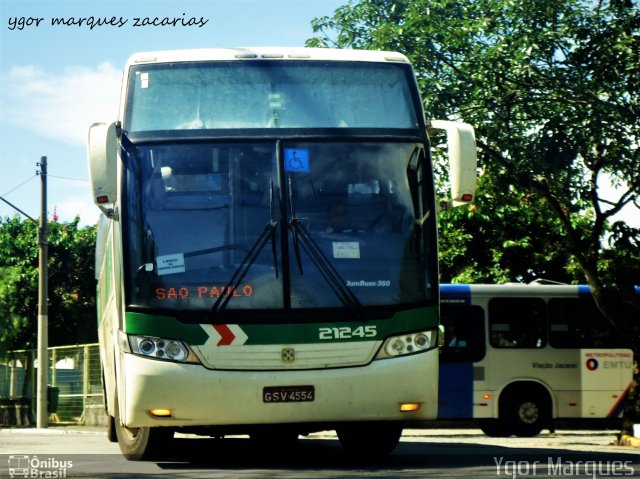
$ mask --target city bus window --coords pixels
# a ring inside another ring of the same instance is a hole
[[[515,298],[494,298],[489,301],[490,344],[494,347],[501,348],[540,348],[546,346],[545,303],[541,298]]]
[[[457,305],[441,304],[441,322],[445,329],[445,343],[442,349],[440,358],[444,362],[476,362],[481,360],[485,355],[484,313],[482,308],[478,306]]]
[[[600,312],[592,298],[553,298],[549,300],[550,345],[557,348],[603,348],[626,347],[624,341],[616,331],[609,325],[604,317]]]

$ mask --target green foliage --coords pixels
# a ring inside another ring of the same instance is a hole
[[[78,217],[71,223],[49,222],[48,227],[48,296],[49,342],[51,346],[93,342],[97,340],[95,310],[94,252],[96,227],[80,227]],[[0,350],[36,348],[38,308],[38,260],[39,250],[38,227],[33,221],[21,221],[17,216],[13,218],[0,218]]]
[[[493,187],[488,176],[480,177],[477,201],[469,208],[456,208],[440,213],[439,220],[440,270],[442,282],[467,283],[501,283],[513,281],[529,282],[539,278],[567,282],[576,281],[576,276],[568,267],[568,252],[563,240],[562,227],[544,201],[531,194],[519,197],[513,192],[502,192]]]

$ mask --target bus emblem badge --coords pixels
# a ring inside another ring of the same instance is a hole
[[[282,362],[287,363],[293,363],[295,360],[295,349],[291,348],[283,348],[281,351],[281,358]]]

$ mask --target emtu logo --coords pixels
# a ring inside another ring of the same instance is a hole
[[[599,365],[598,361],[594,358],[591,358],[586,361],[586,368],[591,371],[593,371],[597,369]]]

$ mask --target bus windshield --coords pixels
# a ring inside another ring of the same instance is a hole
[[[435,298],[433,287],[437,287],[436,265],[427,259],[435,257],[435,232],[427,210],[433,196],[429,181],[412,181],[410,171],[427,160],[422,143],[394,141],[281,140],[232,142],[166,142],[128,147],[126,188],[129,304],[160,310],[210,312],[215,306],[220,313],[293,310],[335,308],[356,313],[386,306],[397,310],[403,305],[414,305]]]
[[[140,65],[132,67],[129,76],[127,107],[124,119],[124,128],[130,134],[154,131],[254,128],[376,128],[415,129],[422,123],[410,85],[415,82],[409,65],[388,63],[287,60],[281,61],[229,61],[164,63],[153,65]]]

